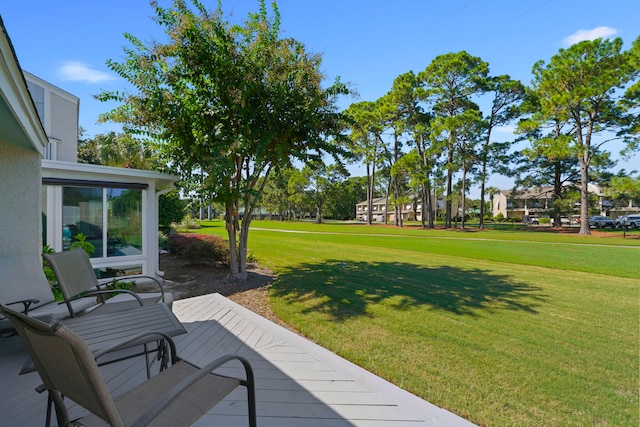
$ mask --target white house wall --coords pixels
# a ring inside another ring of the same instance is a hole
[[[54,146],[49,148],[46,158],[50,160],[56,160],[68,162],[77,162],[77,151],[79,108],[79,98],[43,80],[32,74],[24,72],[25,79],[32,90],[36,106],[43,104],[39,111],[44,129],[49,139],[50,144]]]
[[[37,151],[23,149],[17,146],[0,142],[0,237],[0,256],[40,253],[42,240],[41,231],[41,209],[40,196],[41,192],[40,155]]]
[[[33,254],[38,257],[41,252],[41,184],[40,159],[47,141],[44,130],[38,118],[34,104],[30,96],[12,45],[1,17],[0,18],[0,113],[0,188],[0,256]]]
[[[77,160],[78,116],[78,104],[71,101],[67,98],[59,95],[55,93],[51,93],[50,99],[51,107],[51,129],[47,136],[59,141],[57,144],[57,160],[73,162]],[[70,119],[75,117],[75,121]]]

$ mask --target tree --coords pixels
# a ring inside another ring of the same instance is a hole
[[[294,168],[287,168],[273,172],[268,179],[261,195],[261,205],[271,212],[277,212],[279,222],[290,218],[291,211],[288,188],[288,184],[291,177],[295,170]]]
[[[348,179],[339,181],[334,184],[329,198],[326,203],[326,208],[327,216],[337,220],[352,219],[355,217],[354,208],[356,204],[366,199],[367,190],[366,187],[366,177],[349,177]]]
[[[367,183],[367,224],[372,225],[372,202],[374,197],[376,185],[376,173],[377,169],[382,163],[385,142],[382,138],[382,133],[384,129],[384,121],[377,103],[367,101],[363,101],[351,105],[344,113],[350,118],[350,144],[351,150],[355,157],[361,159],[365,164]]]
[[[158,222],[161,228],[168,229],[171,225],[173,223],[179,222],[183,220],[187,213],[187,205],[185,201],[181,199],[178,191],[174,189],[168,193],[159,196],[158,218]]]
[[[491,163],[499,163],[495,160],[501,159],[511,144],[509,143],[499,143],[491,141],[492,135],[492,131],[497,127],[506,125],[516,118],[520,113],[516,104],[522,100],[525,94],[525,87],[518,80],[513,80],[507,75],[502,75],[488,78],[486,90],[493,95],[491,103],[491,110],[488,116],[484,119],[485,136],[480,153],[480,193],[481,197],[480,202],[480,209],[479,228],[484,228],[485,204],[485,187],[488,176],[488,170]]]
[[[147,170],[155,170],[159,168],[159,164],[157,156],[149,146],[142,141],[128,134],[120,133],[118,134],[112,131],[106,134],[98,134],[94,138],[86,139],[80,138],[78,146],[78,161],[82,163],[86,163],[118,167]]]
[[[552,209],[553,227],[561,227],[561,215],[565,213],[568,205],[563,199],[567,199],[571,192],[569,186],[578,181],[579,175],[578,161],[569,148],[571,139],[572,129],[568,121],[557,115],[542,114],[538,94],[534,91],[530,90],[520,106],[522,111],[531,115],[518,123],[518,132],[522,133],[530,142],[530,146],[514,156],[515,162],[521,165],[515,169],[516,185],[525,188],[552,186]]]
[[[640,201],[640,178],[627,175],[620,175],[612,177],[608,185],[603,192],[605,196],[609,197],[612,199],[621,199],[628,203],[629,207],[633,206],[633,202],[636,202]]]
[[[165,29],[169,41],[146,44],[130,34],[124,34],[131,46],[124,48],[124,62],[108,61],[108,66],[133,86],[135,93],[105,92],[100,95],[101,100],[114,100],[123,104],[101,118],[123,123],[126,130],[147,136],[158,143],[162,153],[187,177],[195,170],[203,171],[203,184],[217,201],[224,203],[226,224],[230,246],[231,275],[242,280],[246,279],[246,251],[253,208],[272,169],[288,167],[294,157],[304,163],[328,153],[336,157],[349,154],[342,147],[343,118],[336,108],[337,96],[348,93],[346,86],[337,81],[328,88],[322,88],[321,55],[308,53],[303,44],[291,38],[280,38],[280,16],[275,2],[270,16],[263,0],[259,1],[260,11],[249,15],[243,25],[232,25],[224,18],[220,3],[216,10],[210,11],[197,1],[193,1],[194,11],[182,0],[174,0],[171,9],[155,5],[155,21]],[[243,222],[239,222],[238,213],[239,205],[245,209]]]
[[[490,187],[485,187],[485,191],[486,193],[489,197],[489,207],[491,215],[493,218],[494,204],[494,198],[496,194],[500,193],[501,190],[497,187],[489,186]],[[484,201],[484,198],[480,199]]]
[[[421,221],[424,229],[425,227],[425,204],[422,196],[428,181],[428,174],[425,170],[425,167],[422,158],[416,148],[400,158],[391,168],[391,175],[394,177],[405,177],[407,182],[408,187],[415,199],[416,195],[420,195],[421,203]]]
[[[578,158],[580,169],[580,213],[581,217],[580,234],[590,234],[587,221],[589,196],[588,189],[590,164],[594,153],[605,143],[620,136],[600,141],[593,141],[596,134],[618,130],[623,126],[623,112],[619,103],[622,97],[620,90],[634,78],[639,71],[632,66],[632,55],[628,52],[621,52],[622,40],[618,38],[612,40],[599,39],[577,43],[566,49],[562,49],[546,64],[541,60],[533,66],[533,88],[539,95],[541,117],[556,118],[568,121],[573,129],[568,146],[560,145],[559,150],[568,150]]]
[[[446,185],[445,227],[451,227],[452,196],[453,192],[452,183],[453,175],[456,171],[455,160],[455,150],[457,138],[457,127],[461,124],[458,116],[470,109],[479,109],[471,99],[483,91],[483,82],[488,73],[488,64],[479,58],[471,56],[466,52],[462,51],[457,53],[450,53],[438,56],[417,77],[425,83],[425,97],[431,105],[434,118],[431,124],[431,136],[434,145],[439,146],[446,157],[445,167],[447,172]],[[475,120],[470,114],[468,118]]]
[[[339,163],[327,165],[319,161],[307,164],[301,171],[295,171],[291,176],[289,182],[289,189],[293,196],[301,203],[312,203],[315,209],[317,223],[321,223],[324,216],[324,212],[325,204],[331,200],[331,198],[336,196],[336,189],[339,183],[344,181],[349,175],[344,166]]]
[[[477,147],[481,133],[482,122],[480,112],[476,110],[469,109],[455,118],[461,124],[457,126],[456,159],[456,163],[462,171],[462,175],[460,181],[460,195],[462,215],[460,228],[464,230],[466,213],[466,194],[469,187],[468,176],[476,171],[476,165],[478,157]]]

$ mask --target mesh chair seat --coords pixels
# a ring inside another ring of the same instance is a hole
[[[170,347],[173,364],[169,368],[118,397],[113,399],[89,347],[72,330],[61,324],[49,325],[1,306],[0,313],[7,317],[14,325],[33,361],[55,407],[58,425],[63,426],[71,425],[62,396],[72,400],[93,414],[73,423],[81,425],[142,426],[189,426],[241,384],[247,388],[249,426],[256,427],[255,391],[253,371],[248,361],[242,357],[231,355],[222,357],[201,368],[179,359],[176,355],[175,346],[169,336],[163,337]],[[215,369],[232,360],[241,361],[245,371],[245,378],[232,378],[212,374]],[[118,349],[121,343],[113,347]]]
[[[50,254],[43,254],[44,259],[48,261],[53,269],[66,303],[72,316],[75,316],[74,306],[80,294],[80,300],[98,298],[99,306],[90,308],[94,312],[112,312],[125,310],[147,304],[164,303],[171,307],[173,300],[172,294],[164,291],[162,284],[154,278],[147,276],[136,276],[129,278],[134,280],[141,277],[151,279],[159,288],[161,292],[147,293],[138,293],[126,290],[107,290],[99,283],[90,260],[86,253],[81,249],[76,249]],[[102,296],[116,294],[118,295],[105,300]],[[119,281],[126,278],[118,278]]]

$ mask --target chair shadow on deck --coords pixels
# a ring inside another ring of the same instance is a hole
[[[253,366],[256,382],[258,423],[261,427],[274,425],[300,425],[354,426],[349,420],[315,397],[313,393],[333,393],[337,399],[359,391],[351,380],[331,370],[287,344],[286,340],[265,330],[253,321],[226,307],[221,308],[209,302],[206,296],[177,301],[174,310],[189,333],[175,339],[178,353],[181,357],[198,366],[204,366],[222,355],[233,354],[247,358]],[[18,376],[18,371],[27,354],[18,336],[0,342],[0,378],[5,386],[0,392],[0,411],[3,415],[3,425],[38,426],[45,425],[46,393],[39,394],[34,390],[41,382],[36,372]],[[239,389],[230,394],[193,425],[198,426],[222,425],[231,427],[248,425],[246,393]],[[110,392],[115,396],[121,394],[146,380],[144,358],[135,358],[100,367]],[[243,365],[234,361],[214,372],[224,375],[242,375]],[[66,402],[71,420],[87,414],[86,410],[71,402]],[[304,373],[300,379],[294,379],[276,364]]]
[[[409,263],[387,262],[346,262],[335,259],[318,264],[304,264],[296,266],[295,270],[280,272],[277,285],[271,291],[278,297],[293,301],[316,300],[304,311],[309,312],[321,311],[338,320],[367,315],[367,307],[386,300],[400,310],[421,305],[433,310],[441,310],[460,315],[476,316],[483,310],[514,310],[537,314],[537,308],[548,299],[540,287],[519,281],[509,275],[502,275],[478,268],[466,269],[447,266],[424,267]]]

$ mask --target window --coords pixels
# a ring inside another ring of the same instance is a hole
[[[63,190],[63,249],[68,250],[78,234],[81,234],[86,237],[86,241],[90,243],[94,246],[95,250],[91,257],[103,257],[103,192],[101,188],[64,187]]]
[[[142,211],[141,207],[142,195],[142,190],[138,189],[121,189],[109,188],[105,189],[107,193],[108,214],[107,225],[107,256],[116,256],[137,255],[142,254]]]
[[[44,97],[44,88],[34,83],[27,81],[27,86],[34,103],[36,110],[41,122],[44,123],[44,104],[45,106]]]
[[[97,258],[138,255],[142,255],[142,189],[80,187],[63,187],[62,226],[62,232],[63,250],[68,250],[78,234],[82,233],[95,249],[90,258]]]

